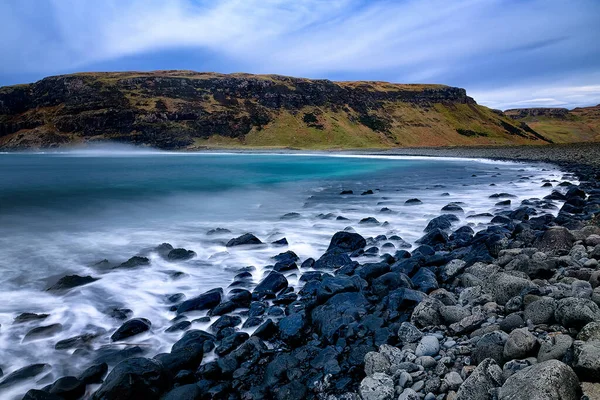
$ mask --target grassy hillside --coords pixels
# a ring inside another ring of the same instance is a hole
[[[108,140],[162,148],[190,150],[209,147],[282,147],[312,149],[511,144],[544,144],[550,141],[521,122],[477,104],[462,89],[439,85],[411,85],[382,82],[336,82],[269,75],[199,73],[188,71],[158,71],[154,72],[85,73],[51,77],[32,84],[0,88],[0,149],[45,148]]]
[[[505,114],[517,121],[526,123],[533,129],[556,143],[566,143],[596,141],[600,141],[600,105],[591,107],[577,108],[572,110],[562,109],[546,109],[542,108],[534,109],[515,109],[505,111]]]

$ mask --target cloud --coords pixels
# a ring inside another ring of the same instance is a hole
[[[212,64],[208,58],[228,60],[214,66],[221,70],[241,70],[258,73],[274,73],[337,79],[381,79],[399,82],[435,82],[462,86],[477,93],[501,93],[500,87],[518,85],[527,93],[527,87],[554,82],[576,72],[586,86],[600,83],[594,73],[600,69],[600,26],[597,22],[600,5],[596,0],[452,0],[219,0],[50,0],[46,3],[35,0],[8,0],[0,4],[0,33],[4,39],[0,45],[5,61],[0,66],[0,77],[26,73],[37,76],[90,69],[110,63],[119,66],[119,60],[136,60],[137,69],[161,69],[161,58],[146,55],[184,50],[191,55],[205,55],[204,60],[197,61],[197,69]],[[494,98],[498,104],[508,102]]]

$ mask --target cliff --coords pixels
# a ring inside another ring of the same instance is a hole
[[[576,108],[572,110],[564,108],[536,108],[516,109],[506,110],[505,115],[518,122],[525,123],[537,132],[556,143],[566,143],[581,142],[600,141],[600,105],[595,106]]]
[[[155,71],[157,72],[86,73],[49,77],[35,83],[0,88],[0,149],[48,148],[98,141],[115,141],[167,149],[194,149],[210,147],[237,147],[352,148],[383,148],[403,146],[429,146],[549,143],[547,139],[524,124],[477,104],[463,89],[439,85],[410,85],[381,82],[337,82],[267,75],[199,73],[188,71]]]

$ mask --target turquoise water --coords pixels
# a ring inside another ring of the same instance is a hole
[[[411,244],[423,234],[423,228],[450,201],[464,202],[461,224],[470,223],[475,230],[485,228],[490,219],[465,219],[468,215],[494,211],[496,200],[487,197],[494,192],[511,192],[520,200],[547,195],[550,189],[540,187],[543,179],[558,179],[560,171],[530,165],[464,160],[318,155],[224,154],[184,154],[86,151],[66,153],[32,154],[0,154],[0,354],[0,366],[5,373],[34,362],[50,362],[57,376],[76,373],[94,360],[94,351],[111,345],[108,337],[120,323],[105,313],[111,307],[131,308],[134,316],[148,318],[152,323],[152,332],[135,338],[137,343],[146,344],[155,353],[166,350],[182,333],[164,333],[174,315],[165,299],[168,294],[182,293],[188,298],[215,287],[228,287],[239,268],[254,265],[253,281],[258,283],[272,262],[271,257],[290,248],[303,260],[323,254],[333,233],[350,227],[366,237],[398,235]],[[57,296],[44,290],[66,274],[91,275],[100,280]],[[54,350],[55,342],[87,332],[106,331],[84,352]],[[164,242],[196,251],[197,257],[185,262],[168,262],[151,249]],[[150,257],[151,265],[135,271],[107,270],[93,265],[104,258],[115,265],[137,254]],[[225,248],[226,241],[247,232],[252,232],[268,245],[257,248]],[[22,344],[23,337],[32,327],[60,323],[63,329],[53,336]],[[49,313],[47,320],[16,325],[11,322],[21,312]],[[284,236],[290,242],[287,249],[268,244]],[[378,218],[380,225],[362,225],[357,222],[366,217]],[[404,201],[417,197],[424,203],[418,206],[405,206]],[[230,233],[208,235],[213,228],[229,229]],[[281,219],[284,213],[298,213],[298,219]],[[343,189],[352,189],[355,195],[340,196]],[[183,278],[173,279],[173,271],[184,273]],[[297,284],[299,276],[289,276],[290,284]],[[370,188],[374,195],[359,195]],[[193,323],[193,328],[204,329],[205,325]],[[393,212],[382,213],[384,206]]]

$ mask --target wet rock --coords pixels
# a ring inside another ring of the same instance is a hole
[[[434,272],[427,268],[421,268],[411,279],[416,289],[417,289],[425,293],[428,293],[439,288],[438,283]]]
[[[150,265],[150,261],[149,258],[140,256],[136,256],[132,257],[128,260],[114,267],[116,269],[121,269],[119,268],[128,269],[137,268],[137,267]]]
[[[167,259],[171,261],[183,261],[188,260],[196,256],[195,252],[191,250],[187,250],[183,248],[177,248],[170,251],[167,256]]]
[[[254,290],[254,293],[258,295],[271,294],[275,294],[284,289],[288,287],[288,282],[284,275],[275,271],[271,271],[269,275],[258,284]]]
[[[404,204],[407,205],[418,205],[423,204],[421,200],[417,198],[414,198],[406,200]]]
[[[51,370],[51,366],[47,364],[34,364],[26,366],[14,371],[5,377],[0,383],[0,389],[8,387],[47,372]]]
[[[512,331],[509,335],[504,347],[504,352],[503,352],[505,359],[522,359],[534,354],[535,354],[538,346],[537,340],[535,336],[529,332],[527,328],[520,328]]]
[[[548,335],[545,339],[541,340],[540,349],[537,356],[537,361],[542,362],[547,361],[553,359],[559,360],[563,360],[563,359],[571,347],[573,343],[573,339],[569,335],[561,334],[555,335]]]
[[[199,400],[202,398],[203,392],[200,387],[196,384],[188,384],[176,387],[165,394],[161,398],[161,400]]]
[[[92,340],[98,336],[98,334],[94,334],[88,333],[90,334],[84,334],[73,337],[59,341],[55,345],[55,349],[58,350],[68,349],[75,348],[84,347],[88,345]]]
[[[243,245],[258,245],[263,243],[262,241],[257,238],[257,237],[250,233],[246,233],[236,238],[230,239],[226,245],[226,247],[233,247]]]
[[[453,222],[458,222],[460,219],[453,214],[445,214],[434,218],[428,222],[428,224],[424,230],[425,232],[429,232],[438,229],[443,230],[447,230],[451,228]]]
[[[57,323],[58,324],[52,324],[50,325],[37,327],[32,329],[27,333],[23,339],[23,343],[31,340],[35,340],[52,336],[62,331],[62,325]]]
[[[338,333],[347,325],[356,322],[357,319],[366,314],[366,308],[368,302],[362,293],[356,292],[346,292],[337,294],[329,299],[325,304],[316,307],[311,313],[313,324],[317,332],[328,342],[332,342]]]
[[[218,289],[213,289],[201,295],[191,299],[185,301],[178,306],[177,310],[177,314],[181,314],[188,311],[202,310],[206,310],[211,309],[215,307],[221,302],[222,296],[222,291],[219,287]]]
[[[301,218],[301,215],[299,213],[295,212],[291,212],[285,214],[280,217],[281,220],[288,220],[297,219]]]
[[[353,191],[351,190],[342,190],[340,193],[340,195],[349,195],[353,194]]]
[[[439,244],[446,244],[449,240],[448,235],[443,231],[437,228],[432,230],[422,237],[415,242],[417,243],[434,247]]]
[[[174,324],[164,331],[168,333],[177,332],[183,331],[190,328],[191,327],[191,323],[190,321],[182,320],[184,321],[179,321]]]
[[[22,399],[23,400],[63,400],[65,399],[61,397],[43,390],[31,389],[25,395]]]
[[[247,340],[249,339],[249,335],[244,332],[236,332],[228,336],[223,339],[220,344],[215,350],[215,354],[222,356],[226,355],[232,351]]]
[[[457,395],[457,399],[464,400],[480,400],[490,398],[489,391],[501,386],[503,382],[502,371],[495,361],[492,359],[486,359],[481,362],[464,382],[458,391]]]
[[[277,246],[287,246],[289,244],[286,238],[285,237],[280,239],[279,239],[272,242],[270,243]]]
[[[376,218],[372,217],[368,217],[361,219],[359,222],[359,224],[366,225],[379,225],[380,223]]]
[[[216,228],[209,230],[207,233],[207,235],[211,236],[212,235],[219,235],[228,234],[232,232],[228,229],[222,228]]]
[[[66,400],[74,400],[78,399],[84,395],[86,387],[85,383],[77,378],[73,376],[66,376],[59,379],[52,384],[49,390],[49,393],[57,395]]]
[[[394,386],[394,382],[390,376],[382,373],[376,373],[371,376],[364,378],[360,385],[359,391],[363,400],[393,400],[395,392]]]
[[[565,298],[558,301],[555,313],[555,318],[557,322],[566,327],[572,327],[578,329],[580,329],[587,324],[594,321],[600,321],[600,308],[592,300],[577,298]]]
[[[343,267],[348,267],[354,265],[354,264],[350,258],[346,253],[341,253],[335,250],[333,250],[325,253],[314,263],[313,268],[317,270],[327,269],[328,270],[332,270],[337,269]]]
[[[235,327],[241,324],[242,320],[240,316],[234,315],[224,315],[219,318],[210,326],[210,330],[214,332],[218,332],[225,328],[231,327]]]
[[[523,399],[534,400],[578,400],[580,391],[578,378],[570,367],[563,363],[556,360],[550,360],[524,369],[509,377],[499,391],[499,400],[519,400]]]
[[[90,384],[101,383],[104,377],[108,371],[108,367],[107,363],[100,363],[91,366],[84,370],[77,378],[86,384]]]
[[[75,287],[82,286],[96,281],[100,278],[94,278],[90,276],[69,275],[59,279],[56,283],[47,289],[47,291],[55,292],[67,290]]]
[[[464,211],[462,207],[455,203],[449,203],[449,204],[445,206],[440,210],[445,212],[460,213],[464,213]]]
[[[49,315],[50,314],[44,314],[26,313],[22,313],[15,317],[14,322],[15,324],[24,323],[32,321],[37,321],[46,319]]]
[[[367,190],[361,193],[361,195],[372,195],[374,194],[373,190],[369,189],[370,190]]]
[[[147,331],[151,328],[151,322],[144,318],[136,318],[130,320],[126,322],[114,332],[111,336],[111,341],[118,341],[134,336]]]
[[[112,370],[100,388],[93,395],[93,400],[110,400],[131,399],[135,398],[152,400],[153,399],[159,399],[160,395],[167,389],[169,382],[168,378],[162,367],[161,363],[155,360],[144,358],[131,358],[120,363]]]

